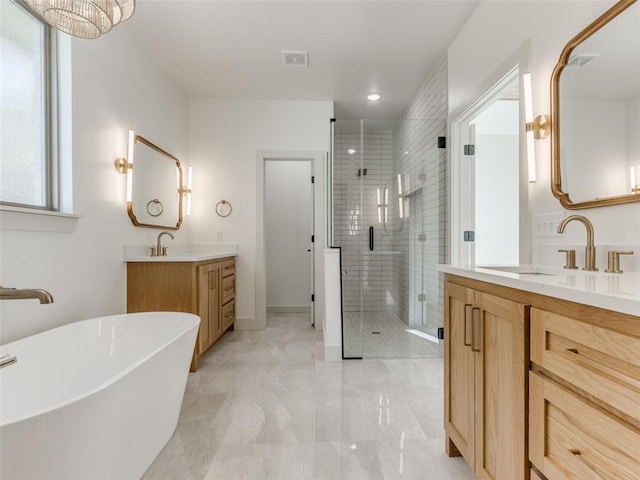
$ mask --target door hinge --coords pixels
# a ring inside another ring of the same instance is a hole
[[[315,300],[315,296],[313,293],[311,296],[311,301],[314,302]]]
[[[464,155],[467,156],[471,156],[475,155],[475,145],[471,144],[466,144],[468,145],[464,145]]]
[[[314,184],[315,182],[315,177],[313,176],[311,176],[311,183]]]
[[[445,339],[444,338],[444,329],[443,327],[439,327],[437,330],[437,338],[441,340]]]
[[[475,241],[475,232],[473,231],[464,231],[463,238],[464,241],[466,242],[470,242]]]
[[[315,237],[313,234],[311,237],[311,242],[314,243],[315,241]]]
[[[437,139],[439,149],[442,149],[446,148],[446,137],[442,136],[439,136]]]
[[[426,295],[422,293],[420,294],[418,294],[418,302],[425,302],[426,300]]]

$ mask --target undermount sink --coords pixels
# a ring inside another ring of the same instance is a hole
[[[497,271],[509,273],[513,273],[521,275],[543,275],[552,276],[557,275],[554,273],[549,271],[549,270],[534,266],[526,265],[520,266],[477,266],[479,268]]]

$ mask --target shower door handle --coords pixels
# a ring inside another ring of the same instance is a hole
[[[372,251],[374,250],[374,228],[375,227],[371,226],[369,228],[369,250]]]

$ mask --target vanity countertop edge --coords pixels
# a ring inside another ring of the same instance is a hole
[[[235,243],[229,245],[164,245],[168,247],[168,254],[164,256],[150,256],[149,251],[149,246],[143,245],[125,245],[123,251],[123,259],[124,263],[143,262],[198,262],[238,256],[238,247]]]
[[[561,268],[543,267],[551,274],[543,275],[522,274],[492,270],[481,266],[441,264],[436,267],[440,272],[539,294],[640,317],[640,272],[625,272],[621,274],[610,274],[601,272],[566,271]]]

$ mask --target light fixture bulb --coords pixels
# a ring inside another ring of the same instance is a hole
[[[127,175],[126,200],[129,204],[132,201],[133,177],[132,179],[133,172],[135,135],[134,130],[129,130],[128,135],[128,142],[127,159],[128,167],[126,171]]]
[[[352,148],[348,148],[350,149],[347,149],[347,153],[350,154],[355,154],[356,152],[356,150]]]
[[[378,101],[381,97],[381,95],[376,93],[372,93],[367,96],[367,99],[371,101]]]

